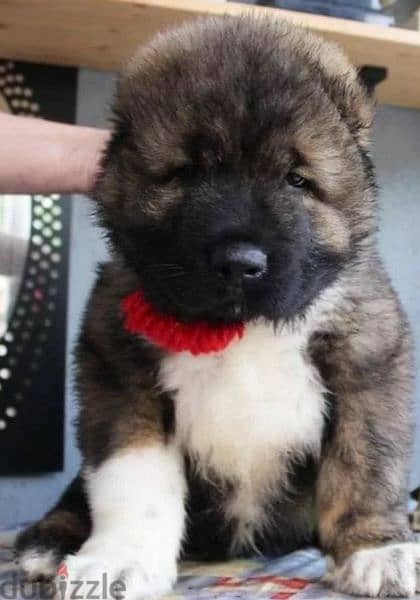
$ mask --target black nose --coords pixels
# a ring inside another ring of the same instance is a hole
[[[214,270],[228,281],[234,282],[251,281],[260,278],[266,270],[267,266],[267,256],[263,250],[253,244],[242,242],[233,242],[217,246],[214,250],[211,257],[211,263]]]

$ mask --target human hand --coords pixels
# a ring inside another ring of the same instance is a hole
[[[71,193],[75,192],[88,193],[92,189],[98,170],[101,153],[109,138],[110,131],[64,124],[24,117],[19,117],[0,112],[0,131],[2,144],[0,146],[0,193],[22,194],[47,193]]]

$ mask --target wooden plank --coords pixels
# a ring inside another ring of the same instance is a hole
[[[356,65],[367,64],[388,67],[389,77],[379,88],[379,101],[390,104],[420,108],[420,33],[396,28],[387,28],[339,19],[234,3],[224,3],[207,0],[0,0],[0,56],[15,59],[66,65],[76,65],[108,70],[117,70],[139,44],[147,42],[156,32],[204,14],[238,14],[251,11],[268,13],[273,18],[284,18],[300,24],[341,45]]]

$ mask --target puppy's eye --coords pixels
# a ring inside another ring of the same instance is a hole
[[[286,179],[287,183],[292,186],[297,188],[301,188],[305,187],[308,183],[306,179],[297,173],[292,171],[287,175]]]

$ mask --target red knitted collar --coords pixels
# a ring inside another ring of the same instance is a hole
[[[187,351],[194,355],[218,352],[224,349],[236,338],[240,339],[244,333],[244,323],[225,325],[211,325],[206,322],[188,323],[183,323],[170,316],[164,315],[156,312],[152,305],[145,299],[141,291],[137,291],[125,297],[122,302],[122,308],[124,315],[124,327],[130,333],[144,336],[156,345],[168,351],[175,352]]]

